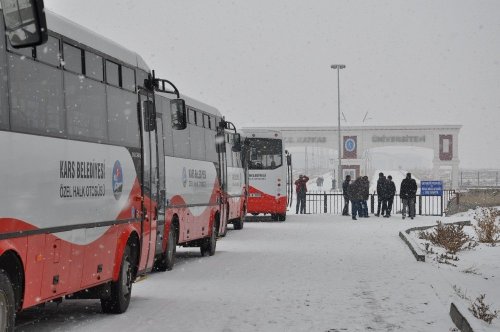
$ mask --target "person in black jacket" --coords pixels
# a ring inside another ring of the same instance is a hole
[[[411,178],[411,173],[407,173],[406,178],[401,182],[400,193],[400,197],[402,201],[403,205],[402,212],[402,218],[405,220],[407,207],[408,207],[408,215],[412,220],[415,216],[415,203],[417,188],[416,180]]]
[[[367,200],[369,199],[369,188],[370,184],[369,180],[367,176],[363,176],[360,181],[361,181],[361,187],[362,197],[360,209],[360,217],[368,218],[369,217]]]
[[[387,205],[386,182],[387,181],[383,173],[379,173],[379,178],[377,181],[377,193],[378,199],[377,208],[377,212],[375,216],[379,217],[381,213],[383,215],[384,215],[387,209]]]
[[[349,209],[349,205],[348,188],[350,184],[351,178],[351,176],[347,174],[345,180],[342,185],[344,200],[344,205],[342,213],[343,216],[349,216],[348,209]]]
[[[387,208],[386,213],[383,217],[390,217],[394,200],[394,197],[396,193],[396,187],[393,181],[392,180],[392,176],[388,174],[386,185],[387,183],[387,196],[386,194],[387,200]]]
[[[353,183],[348,186],[348,196],[351,201],[352,209],[352,220],[357,220],[356,215],[361,212],[361,200],[363,199],[362,186],[362,182],[360,177],[358,177]]]

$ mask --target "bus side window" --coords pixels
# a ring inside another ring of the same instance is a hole
[[[90,52],[86,51],[85,52],[85,74],[86,76],[97,80],[101,82],[104,80],[103,75],[103,58],[100,56]]]
[[[188,122],[191,124],[196,125],[196,111],[192,110],[194,109],[189,109]]]
[[[120,70],[119,65],[115,63],[108,60],[106,60],[106,81],[107,83],[117,87],[120,87],[120,73],[119,75]]]
[[[134,70],[124,66],[122,66],[122,87],[130,91],[135,92],[135,75]]]
[[[56,67],[60,66],[61,55],[59,45],[59,39],[50,35],[46,44],[36,47],[36,58],[40,61],[51,65]]]
[[[83,74],[82,57],[82,51],[81,49],[65,43],[63,44],[64,68],[66,70],[68,70],[78,74]]]
[[[210,117],[208,115],[204,114],[203,117],[204,121],[203,122],[203,127],[206,128],[210,129]]]

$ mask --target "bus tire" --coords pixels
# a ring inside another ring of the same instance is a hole
[[[203,239],[202,243],[200,247],[200,251],[202,256],[212,256],[214,255],[216,250],[217,232],[217,228],[215,222],[212,227],[212,231],[210,237]]]
[[[227,233],[229,218],[229,204],[227,204],[226,207],[226,222],[222,230],[221,229],[221,233],[217,234],[219,235],[217,236],[224,237],[228,234]]]
[[[162,253],[160,257],[157,261],[154,268],[158,271],[163,272],[172,270],[175,262],[175,258],[177,242],[177,231],[176,227],[173,223],[169,230],[168,237],[167,246],[164,253]]]
[[[241,216],[241,217],[234,220],[233,222],[233,226],[235,230],[239,230],[243,229],[244,225],[244,221],[245,217],[243,216]]]
[[[109,297],[101,299],[101,306],[104,313],[120,314],[126,311],[130,303],[132,286],[134,273],[133,260],[131,256],[131,249],[129,244],[126,244],[122,258],[119,277],[117,281],[111,281],[111,292]]]
[[[284,214],[277,214],[276,220],[282,222],[286,220],[286,213]]]
[[[3,269],[0,269],[0,331],[14,331],[15,321],[15,301],[14,292],[11,281],[6,273]]]

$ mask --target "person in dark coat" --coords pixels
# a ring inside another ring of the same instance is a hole
[[[370,184],[367,176],[363,176],[361,179],[361,187],[362,199],[360,202],[360,217],[368,218],[368,206],[367,201],[369,198],[369,188]]]
[[[415,207],[416,193],[418,188],[415,179],[411,179],[411,173],[407,173],[406,178],[401,182],[400,193],[400,197],[402,201],[403,205],[402,212],[402,219],[405,219],[407,207],[408,207],[408,215],[412,220],[415,216]]]
[[[361,178],[358,177],[353,183],[348,186],[348,195],[351,202],[352,208],[352,220],[357,220],[356,216],[360,211],[360,206],[361,202],[360,202],[363,198],[362,187],[362,183]]]
[[[309,180],[308,176],[303,175],[299,175],[299,180],[298,178],[295,182],[297,199],[296,208],[296,214],[299,214],[299,210],[301,214],[305,213],[306,198],[307,188],[307,183]]]
[[[379,173],[379,178],[377,181],[377,196],[378,200],[377,205],[377,212],[375,215],[379,218],[380,214],[384,215],[387,209],[387,195],[386,191],[387,187],[386,182],[387,181],[383,173]]]
[[[348,213],[349,205],[348,188],[350,184],[351,178],[351,176],[347,174],[345,180],[342,185],[344,200],[344,206],[342,211],[342,215],[345,216],[349,216],[350,214]]]
[[[386,197],[387,203],[387,208],[386,213],[383,217],[390,217],[394,200],[394,199],[396,192],[396,188],[395,184],[392,180],[392,176],[388,175],[386,184],[387,186],[387,193]]]

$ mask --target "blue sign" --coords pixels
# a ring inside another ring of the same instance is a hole
[[[346,151],[351,152],[353,152],[354,151],[356,147],[356,143],[354,139],[352,138],[348,138],[345,142],[345,147]]]
[[[443,194],[443,182],[441,181],[421,181],[421,195],[424,196],[442,196]]]

